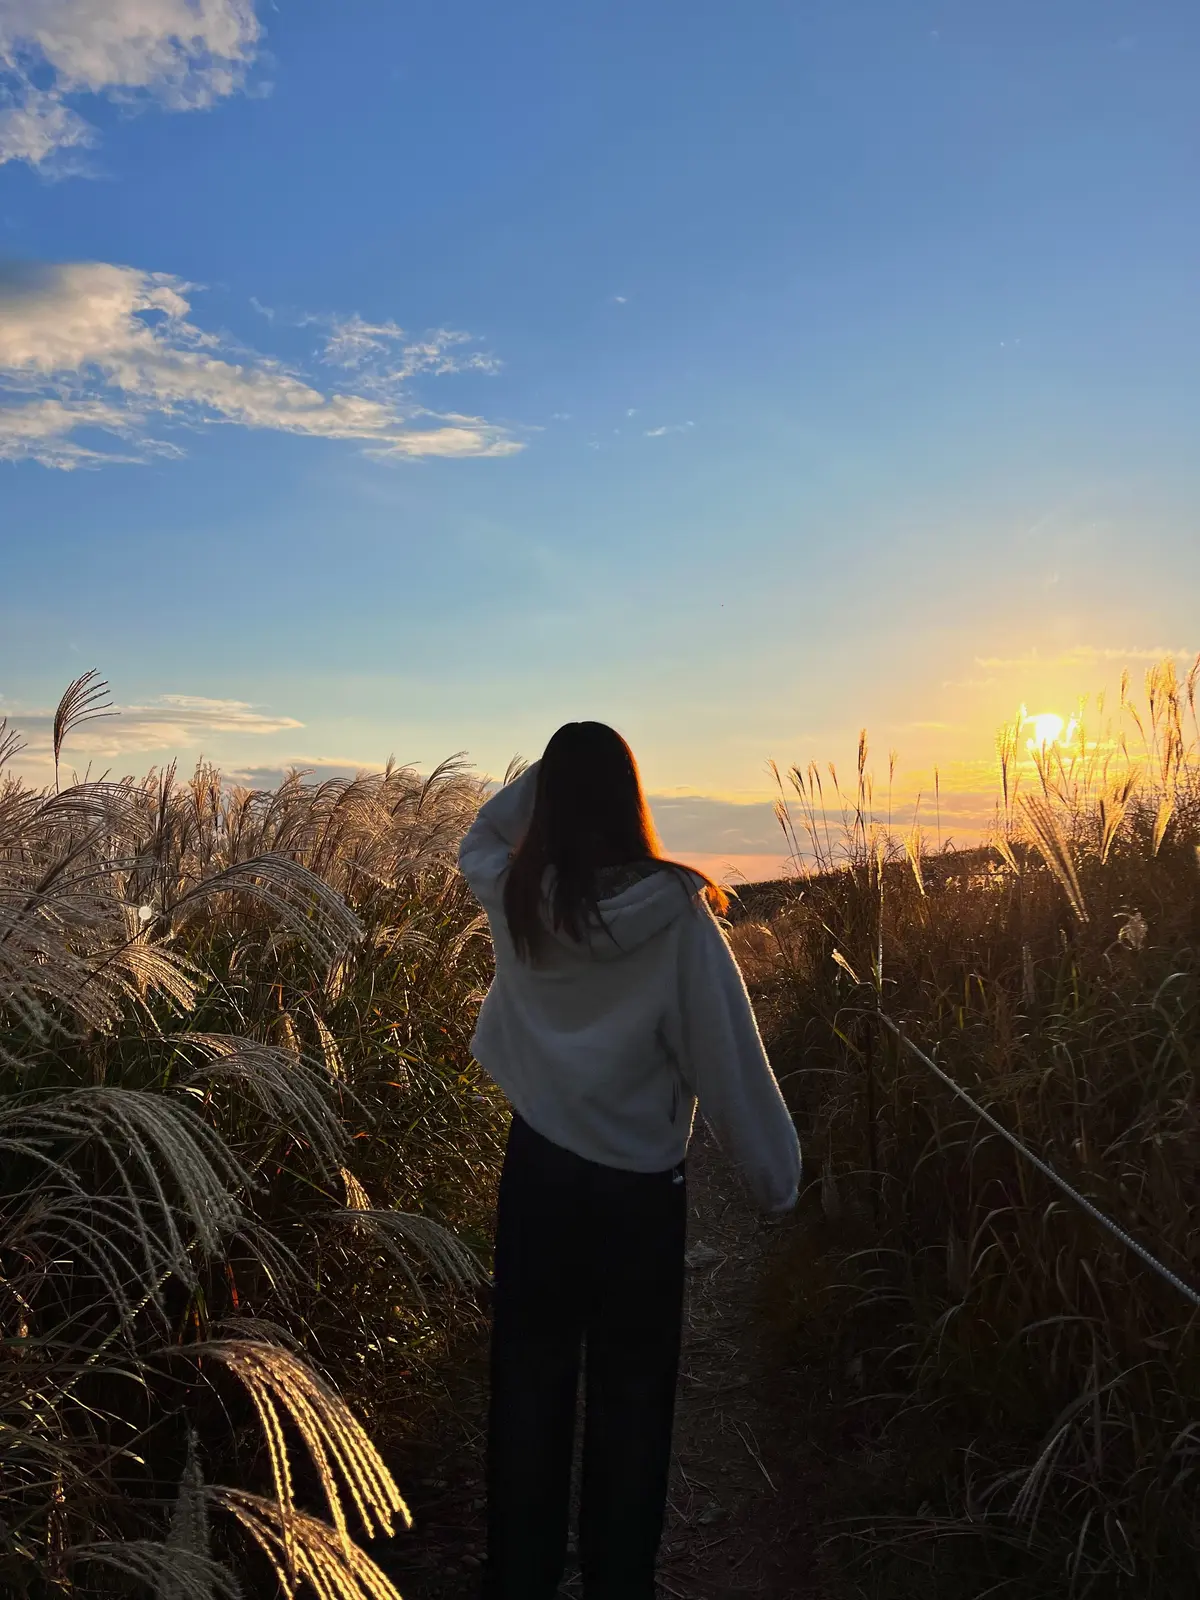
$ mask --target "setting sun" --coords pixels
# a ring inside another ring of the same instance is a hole
[[[1076,719],[1072,718],[1069,722],[1056,713],[1048,712],[1024,717],[1022,726],[1032,727],[1032,736],[1026,741],[1029,751],[1038,751],[1054,745],[1070,743],[1076,728]]]

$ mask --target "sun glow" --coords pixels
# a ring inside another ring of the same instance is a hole
[[[1030,727],[1032,732],[1026,743],[1030,752],[1039,752],[1056,745],[1068,745],[1076,733],[1077,722],[1074,716],[1068,721],[1056,713],[1045,712],[1023,718],[1022,726]]]

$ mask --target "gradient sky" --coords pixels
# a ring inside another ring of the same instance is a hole
[[[1170,650],[1185,665],[1199,646],[1200,368],[1200,10],[1183,0],[907,4],[907,0],[482,4],[482,0],[201,0],[6,0],[0,22],[0,527],[5,585],[0,711],[29,734],[28,771],[45,772],[46,712],[76,672],[99,666],[126,714],[80,735],[74,760],[126,772],[202,751],[238,774],[435,760],[460,749],[493,774],[573,717],[612,721],[634,744],[669,846],[755,873],[779,858],[766,762],[848,761],[866,725],[880,767],[894,746],[905,785],[926,787],[936,762],[970,832],[997,725],[1019,707],[1060,711]]]

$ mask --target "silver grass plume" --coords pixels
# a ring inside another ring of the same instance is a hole
[[[90,669],[71,683],[61,698],[53,720],[52,741],[56,789],[58,785],[59,766],[62,748],[68,734],[77,727],[96,718],[114,715],[106,681],[100,679],[97,669]]]
[[[74,1546],[65,1553],[68,1566],[102,1565],[151,1590],[158,1600],[241,1600],[243,1592],[228,1568],[211,1557],[188,1549],[148,1540],[101,1541]]]
[[[136,1239],[148,1281],[166,1272],[176,1272],[189,1282],[196,1281],[190,1258],[192,1247],[214,1255],[240,1219],[241,1209],[235,1197],[249,1182],[247,1174],[217,1134],[188,1105],[156,1092],[94,1086],[44,1097],[17,1097],[0,1110],[0,1153],[31,1160],[42,1170],[44,1182],[60,1193],[91,1199],[92,1194],[70,1158],[91,1144],[104,1150]],[[189,1224],[186,1237],[179,1224],[183,1218]]]
[[[413,1268],[411,1257],[415,1253],[438,1278],[462,1290],[491,1281],[479,1261],[449,1228],[433,1219],[417,1214],[377,1209],[356,1209],[348,1207],[328,1214],[331,1221],[350,1225],[359,1234],[369,1234],[384,1257],[402,1273],[423,1308],[428,1303]]]
[[[294,1425],[313,1462],[327,1502],[333,1526],[344,1552],[352,1548],[342,1495],[348,1494],[368,1539],[393,1532],[393,1518],[399,1513],[407,1527],[412,1525],[409,1511],[381,1456],[345,1402],[296,1354],[280,1347],[243,1340],[224,1340],[192,1345],[179,1352],[189,1359],[217,1361],[239,1379],[256,1409],[267,1446],[285,1544],[291,1542],[288,1519],[295,1513],[292,1479],[283,1426],[285,1417]]]
[[[335,1176],[345,1159],[348,1138],[340,1113],[329,1097],[331,1078],[325,1064],[274,1046],[235,1036],[189,1032],[176,1038],[181,1048],[199,1053],[204,1059],[185,1074],[181,1084],[196,1095],[204,1092],[199,1086],[235,1089],[245,1098],[257,1104],[273,1125],[305,1140],[322,1174]]]
[[[403,1600],[389,1578],[357,1545],[342,1540],[329,1525],[293,1508],[281,1508],[277,1503],[238,1489],[212,1488],[209,1493],[215,1504],[232,1514],[269,1559],[283,1593],[291,1600],[303,1584],[308,1583],[319,1600]]]

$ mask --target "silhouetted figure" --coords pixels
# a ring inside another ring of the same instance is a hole
[[[631,750],[614,729],[579,721],[559,728],[540,760],[483,805],[459,852],[462,871],[487,913],[495,946],[495,976],[480,1014],[472,1050],[514,1107],[498,1200],[492,1315],[484,1600],[553,1600],[565,1565],[577,1380],[584,1349],[586,1406],[579,1553],[586,1600],[653,1600],[655,1563],[664,1518],[681,1335],[686,1214],[685,1158],[697,1107],[765,1212],[784,1213],[796,1204],[801,1164],[797,1134],[764,1051],[744,983],[712,909],[725,910],[725,896],[706,875],[662,857]]]

